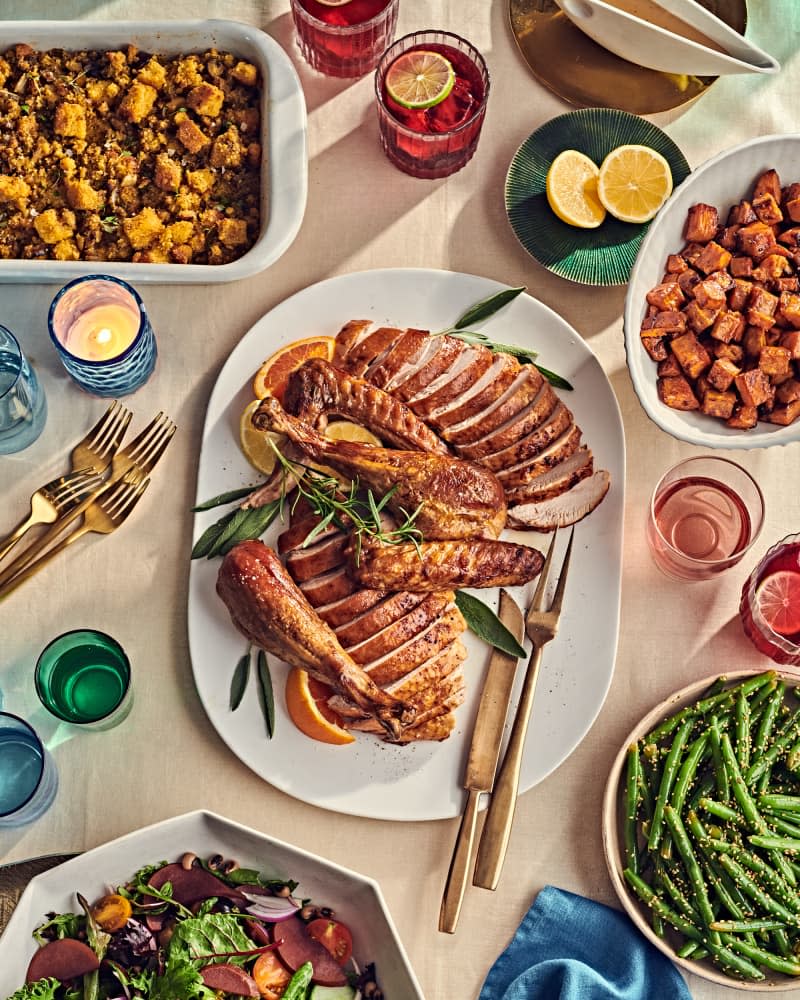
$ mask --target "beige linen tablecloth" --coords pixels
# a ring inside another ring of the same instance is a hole
[[[649,559],[642,528],[650,490],[667,466],[697,451],[664,434],[649,421],[634,396],[625,365],[621,319],[625,288],[594,289],[571,284],[544,271],[517,244],[504,215],[502,182],[515,149],[537,126],[569,108],[536,83],[519,55],[507,24],[507,0],[402,0],[398,33],[425,26],[450,28],[469,37],[485,54],[492,76],[492,92],[480,149],[471,165],[445,182],[417,181],[391,168],[379,148],[370,78],[350,82],[325,79],[308,71],[296,49],[286,0],[5,0],[1,16],[19,18],[154,19],[204,16],[240,19],[261,27],[287,49],[303,80],[309,115],[309,195],[305,219],[295,243],[271,269],[249,280],[223,286],[141,287],[158,336],[160,359],[155,377],[129,401],[142,419],[163,407],[181,428],[149,496],[148,516],[109,539],[82,546],[0,606],[0,682],[7,708],[40,721],[31,679],[37,652],[56,632],[89,624],[114,633],[136,657],[136,700],[130,720],[114,732],[71,739],[53,748],[62,780],[56,803],[43,819],[24,830],[0,833],[0,860],[88,848],[147,823],[204,806],[378,878],[428,1000],[476,997],[487,972],[541,887],[548,882],[611,904],[616,903],[603,859],[600,829],[601,796],[611,760],[633,724],[662,697],[694,678],[717,671],[766,666],[742,634],[736,612],[740,587],[760,552],[800,525],[799,445],[736,454],[763,487],[768,515],[755,555],[717,581],[686,587],[661,577]],[[221,742],[201,708],[193,683],[187,644],[186,601],[195,477],[205,408],[217,375],[231,350],[259,317],[298,289],[333,275],[386,266],[422,266],[474,273],[521,286],[566,317],[597,354],[617,395],[624,419],[628,468],[621,626],[615,677],[605,707],[583,743],[552,776],[521,798],[505,870],[498,891],[469,890],[456,936],[436,932],[439,902],[457,826],[454,821],[391,823],[327,813],[278,792],[248,770]],[[752,136],[796,129],[800,71],[789,12],[794,0],[750,0],[750,36],[784,63],[778,78],[723,78],[694,107],[659,119],[693,165]],[[44,478],[58,470],[65,449],[100,412],[99,402],[80,392],[63,372],[46,336],[46,312],[56,287],[0,285],[0,321],[23,336],[47,391],[51,414],[41,439],[19,455],[0,458],[0,528],[8,528],[26,512],[27,497]],[[728,991],[694,978],[689,987],[697,1000],[723,1000]]]

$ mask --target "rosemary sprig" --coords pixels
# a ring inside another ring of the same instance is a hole
[[[311,466],[288,459],[273,441],[269,440],[281,466],[285,482],[291,475],[297,482],[295,504],[303,497],[320,520],[304,539],[302,547],[307,547],[332,524],[341,530],[349,532],[353,537],[355,548],[355,561],[358,566],[364,536],[385,545],[393,545],[410,542],[418,548],[423,539],[422,532],[414,525],[422,507],[422,503],[412,512],[399,508],[404,520],[394,528],[386,530],[380,516],[397,490],[396,486],[378,499],[369,488],[363,494],[357,477],[346,487],[336,478],[325,474]]]

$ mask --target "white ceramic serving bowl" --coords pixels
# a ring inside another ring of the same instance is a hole
[[[144,51],[167,55],[204,51],[213,47],[236,54],[258,66],[263,83],[261,103],[262,142],[261,207],[262,228],[255,245],[240,258],[224,265],[116,263],[42,260],[0,260],[0,282],[67,282],[73,278],[105,269],[135,285],[142,283],[217,283],[248,277],[272,265],[290,246],[299,229],[305,211],[307,187],[306,109],[302,88],[291,60],[276,41],[256,27],[229,20],[179,20],[158,22],[16,21],[0,22],[0,53],[16,43],[27,43],[39,51],[51,48],[113,50],[133,44]]]
[[[646,308],[646,293],[662,280],[667,255],[678,252],[685,244],[684,229],[689,208],[696,203],[714,204],[724,222],[730,206],[750,196],[755,181],[762,172],[770,168],[776,169],[784,185],[800,180],[800,133],[759,137],[718,155],[697,168],[674,192],[651,224],[640,248],[630,276],[624,311],[624,334],[628,368],[636,394],[647,415],[665,432],[679,439],[704,448],[745,449],[787,444],[800,439],[800,420],[787,427],[760,421],[755,428],[745,431],[731,429],[721,420],[693,411],[680,411],[668,407],[658,399],[655,364],[641,345],[640,329]]]
[[[744,981],[726,975],[709,959],[694,961],[677,957],[668,937],[659,938],[652,929],[649,909],[634,896],[622,874],[625,867],[622,827],[624,816],[625,774],[628,747],[649,732],[659,723],[682,708],[698,700],[720,674],[715,674],[696,681],[676,692],[653,709],[637,724],[622,745],[612,765],[604,795],[602,818],[603,844],[606,862],[613,886],[623,908],[640,931],[665,955],[686,971],[724,986],[747,991],[788,993],[800,990],[800,981],[778,973],[768,973],[767,978],[760,982]],[[755,675],[754,671],[725,672],[729,682],[735,684]],[[779,676],[796,685],[797,674],[777,672]]]
[[[374,961],[380,986],[388,1000],[424,1000],[377,883],[371,879],[257,831],[205,811],[196,811],[143,828],[89,851],[34,878],[26,888],[0,940],[0,997],[11,996],[24,982],[26,969],[37,946],[30,934],[49,911],[77,911],[76,891],[93,900],[108,891],[107,886],[121,884],[145,864],[177,860],[186,850],[207,857],[217,853],[237,860],[242,866],[256,868],[268,877],[295,879],[299,884],[296,895],[330,906],[354,934],[354,957],[361,966]]]
[[[654,0],[654,2],[696,29],[726,51],[720,52],[600,0],[555,0],[567,17],[584,33],[611,52],[638,65],[665,72],[704,76],[714,76],[739,73],[771,74],[779,71],[780,65],[774,58],[747,40],[723,21],[693,0]]]

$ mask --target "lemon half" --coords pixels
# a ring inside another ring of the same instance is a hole
[[[546,177],[546,194],[549,205],[558,218],[571,226],[588,229],[599,227],[605,219],[606,211],[598,197],[597,187],[599,174],[599,168],[588,156],[576,150],[569,149],[562,152],[553,160]]]

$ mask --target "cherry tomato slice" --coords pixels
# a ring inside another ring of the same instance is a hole
[[[291,978],[292,974],[283,964],[273,951],[261,952],[255,963],[251,973],[257,985],[263,1000],[279,1000]]]
[[[309,936],[321,943],[336,961],[341,965],[345,965],[351,958],[353,947],[351,931],[343,923],[327,918],[318,918],[307,924],[307,932]]]

